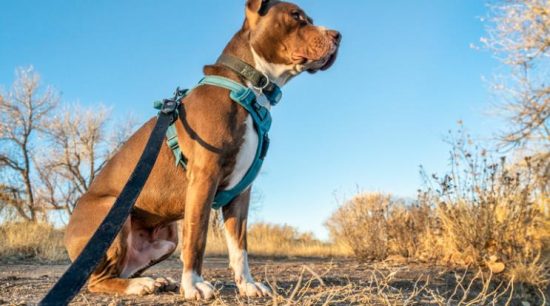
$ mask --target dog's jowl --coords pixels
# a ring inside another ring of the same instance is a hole
[[[250,196],[250,183],[242,185],[258,157],[265,155],[257,151],[261,148],[266,149],[267,145],[258,131],[256,119],[247,109],[233,100],[228,89],[214,84],[205,84],[197,87],[181,102],[179,119],[175,123],[179,146],[186,158],[186,167],[175,166],[175,156],[168,145],[163,146],[157,161],[131,215],[91,278],[88,287],[90,291],[123,294],[145,294],[174,289],[177,285],[173,279],[140,277],[142,271],[172,255],[181,238],[183,267],[180,290],[188,299],[213,298],[214,287],[202,277],[202,266],[209,216],[212,207],[222,206],[230,262],[240,294],[248,296],[265,296],[271,292],[267,287],[253,278],[248,267],[246,226]],[[251,89],[255,96],[254,102],[268,113],[270,108],[280,97],[279,89],[295,76],[305,71],[312,73],[329,68],[335,60],[340,40],[340,33],[313,24],[313,20],[296,5],[282,1],[250,0],[245,3],[246,18],[242,27],[229,42],[216,64],[205,66],[204,75],[223,77]],[[143,125],[105,166],[85,195],[80,199],[67,228],[65,242],[70,258],[74,260],[82,250],[115,201],[136,164],[155,123],[155,117]],[[239,187],[238,193],[218,201],[218,196]],[[180,234],[175,223],[182,219]]]

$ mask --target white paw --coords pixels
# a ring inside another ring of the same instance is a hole
[[[200,299],[209,300],[214,297],[214,292],[215,290],[212,284],[203,280],[203,278],[193,271],[188,272],[184,272],[182,275],[181,289],[180,290],[186,299],[191,300],[202,300]]]
[[[155,280],[157,284],[159,284],[161,285],[160,289],[163,291],[172,292],[178,291],[177,290],[179,286],[177,282],[173,279],[169,277],[163,278],[165,277],[160,277]]]
[[[129,279],[129,284],[125,291],[126,294],[131,295],[144,295],[151,294],[158,291],[158,290],[162,285],[153,279],[148,277],[144,277],[140,278]]]
[[[186,300],[199,300],[203,299],[205,300],[209,300],[213,298],[215,289],[211,283],[204,281],[200,281],[190,286],[182,286],[182,292]]]
[[[238,286],[240,295],[242,296],[253,297],[260,297],[271,296],[271,290],[266,286],[260,282],[245,282],[239,285]]]

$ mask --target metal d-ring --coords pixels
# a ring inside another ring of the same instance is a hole
[[[261,72],[264,77],[266,81],[264,85],[260,87],[258,87],[253,85],[253,88],[257,90],[261,93],[263,93],[263,90],[267,88],[271,82],[269,78],[266,73],[262,72]]]

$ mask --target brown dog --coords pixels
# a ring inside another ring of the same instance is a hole
[[[90,291],[126,294],[144,294],[171,287],[174,281],[162,278],[155,280],[145,277],[137,277],[146,269],[170,256],[176,248],[178,238],[176,221],[183,218],[181,238],[183,242],[181,257],[183,264],[181,290],[187,299],[213,298],[214,288],[200,276],[206,241],[209,215],[214,197],[218,191],[230,189],[241,180],[252,163],[258,141],[258,137],[247,111],[230,99],[228,90],[213,86],[199,86],[188,95],[180,106],[185,118],[176,122],[179,145],[188,160],[187,168],[176,167],[174,157],[168,146],[163,146],[149,178],[128,220],[90,279],[88,287]],[[236,57],[254,67],[279,86],[303,71],[313,72],[328,69],[335,60],[341,34],[312,24],[312,20],[296,5],[280,1],[248,0],[246,4],[246,20],[222,53]],[[73,261],[79,254],[113,204],[137,163],[155,123],[154,117],[141,127],[106,165],[94,181],[89,190],[79,201],[67,228],[65,242],[70,257]],[[253,279],[248,268],[246,227],[250,196],[250,187],[222,208],[230,261],[240,293],[247,296],[264,296],[270,292],[267,287]],[[222,76],[250,86],[241,76],[224,66],[218,64],[204,67],[204,74]],[[263,94],[256,89],[259,101]]]

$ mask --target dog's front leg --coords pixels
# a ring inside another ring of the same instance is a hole
[[[230,260],[230,265],[234,272],[235,276],[235,281],[241,295],[246,296],[257,296],[261,297],[271,294],[270,290],[266,286],[259,282],[255,282],[251,275],[248,263],[247,244],[247,221],[250,198],[250,187],[229,204],[223,208],[224,224],[225,232]]]
[[[186,299],[211,299],[214,295],[214,287],[209,283],[204,281],[201,275],[202,271],[202,264],[206,243],[209,216],[213,199],[218,183],[218,175],[209,169],[194,167],[190,172],[185,205],[185,214],[182,229],[183,244],[181,258],[183,262],[183,269],[181,287],[182,292]]]

